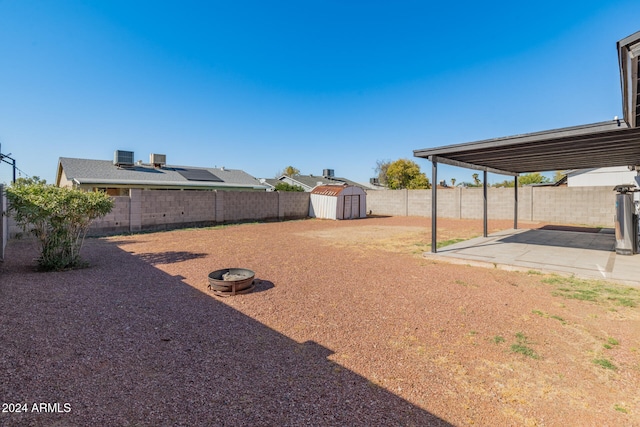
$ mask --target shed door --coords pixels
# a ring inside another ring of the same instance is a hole
[[[344,196],[343,219],[351,219],[352,215],[352,196],[350,195],[346,195]]]
[[[360,217],[359,212],[360,214],[360,196],[358,195],[353,195],[352,198],[351,218],[358,218]]]

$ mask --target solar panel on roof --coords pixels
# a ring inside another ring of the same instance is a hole
[[[225,182],[217,176],[213,174],[207,170],[201,169],[184,169],[176,169],[176,171],[186,179],[190,181],[197,181],[220,182]]]

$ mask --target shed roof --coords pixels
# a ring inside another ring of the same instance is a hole
[[[288,178],[293,181],[297,182],[301,187],[310,189],[316,187],[317,185],[344,184],[352,185],[357,187],[364,188],[362,185],[348,179],[340,177],[329,177],[309,175],[296,175],[289,177],[283,175],[277,179],[282,180]]]
[[[348,187],[345,185],[319,185],[314,188],[311,192],[311,194],[323,195],[330,196],[337,196]]]

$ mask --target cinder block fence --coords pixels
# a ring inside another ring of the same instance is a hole
[[[150,190],[132,189],[128,196],[114,196],[114,207],[111,213],[93,223],[90,232],[92,236],[240,222],[298,219],[308,217],[310,193],[304,192],[191,191],[185,190]],[[551,222],[561,224],[579,224],[612,227],[615,210],[615,192],[607,187],[523,187],[518,190],[518,219],[524,221]],[[367,212],[379,215],[431,217],[431,190],[373,190],[367,192]],[[457,188],[438,190],[438,216],[444,218],[481,219],[483,215],[483,188]],[[488,219],[512,219],[514,210],[514,193],[512,188],[488,188]],[[0,232],[0,242],[23,231],[10,219]]]
[[[231,191],[153,190],[131,189],[128,196],[114,196],[114,207],[108,215],[93,222],[89,234],[93,236],[132,232],[201,226],[248,221],[262,221],[296,219],[308,217],[310,193],[300,192],[255,192]],[[9,235],[13,236],[23,231],[10,219],[9,224]]]
[[[615,192],[610,187],[520,187],[518,191],[518,219],[523,221],[552,222],[560,224],[579,224],[612,227],[615,213]],[[367,191],[367,212],[380,215],[405,216],[431,216],[431,190],[395,190],[381,191]],[[437,189],[438,216],[444,218],[471,219],[481,219],[483,215],[483,188],[464,188]],[[494,188],[488,188],[487,201],[489,219],[512,219],[514,215],[514,188]]]

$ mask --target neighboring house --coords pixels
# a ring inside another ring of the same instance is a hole
[[[316,186],[320,185],[343,184],[352,185],[366,190],[371,188],[347,179],[334,176],[334,171],[331,169],[325,169],[322,175],[318,176],[310,175],[299,175],[289,176],[283,175],[278,178],[276,182],[285,182],[291,185],[296,185],[302,187],[307,192],[311,192]],[[265,183],[271,183],[273,180],[264,179]]]
[[[264,191],[268,188],[255,178],[241,170],[221,168],[210,168],[186,166],[174,166],[166,165],[166,155],[151,154],[150,163],[133,162],[133,152],[116,151],[113,161],[60,157],[56,177],[56,185],[60,187],[72,187],[92,191],[100,190],[112,195],[128,195],[128,190],[132,188],[153,189],[210,190],[223,190]]]
[[[624,166],[620,167],[607,167],[567,171],[567,186],[572,187],[597,186],[608,186],[612,188],[618,185],[625,184],[629,184],[633,185],[636,183],[635,178],[637,175],[637,171],[630,171],[628,167]]]
[[[278,183],[282,182],[277,179],[273,178],[272,179],[264,178],[260,178],[259,181],[261,184],[267,187],[267,191],[275,191],[275,187]]]

